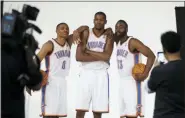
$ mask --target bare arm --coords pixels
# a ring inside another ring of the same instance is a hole
[[[85,54],[87,40],[89,35],[89,31],[87,30],[86,30],[82,33],[81,37],[82,41],[80,44],[78,44],[76,52],[76,59],[77,61],[86,62],[98,61],[99,60],[94,57],[86,53]]]
[[[80,33],[81,33],[86,30],[89,30],[89,27],[85,25],[81,26],[76,30]]]
[[[147,57],[147,61],[146,66],[144,73],[144,74],[148,74],[150,71],[154,63],[155,59],[155,55],[154,54],[149,47],[145,46],[142,42],[136,39],[131,39],[130,42],[130,49],[132,53],[134,49],[135,51],[135,49],[145,56]]]
[[[53,45],[51,41],[49,41],[45,43],[42,47],[40,51],[37,55],[40,61],[40,62],[49,54],[53,51]]]
[[[86,52],[91,55],[95,57],[100,60],[105,61],[109,61],[112,54],[113,49],[114,45],[114,41],[111,39],[107,38],[104,51],[102,52],[98,52],[87,50]]]
[[[84,25],[85,26],[81,26],[73,32],[74,33],[68,36],[67,41],[70,46],[71,47],[74,41],[77,40],[78,40],[79,36],[81,35],[83,31],[88,30],[89,30],[89,27]]]

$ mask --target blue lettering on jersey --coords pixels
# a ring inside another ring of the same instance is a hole
[[[99,48],[104,49],[104,47],[105,43],[100,41],[90,41],[92,42],[88,42],[88,45],[90,49],[95,48]]]
[[[70,51],[68,50],[59,50],[61,51],[57,51],[55,54],[57,58],[58,59],[64,57],[70,57]]]
[[[126,58],[128,54],[128,51],[127,50],[119,49],[117,51],[117,56],[121,56]]]

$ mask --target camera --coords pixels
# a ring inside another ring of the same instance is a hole
[[[11,52],[18,48],[21,50],[17,53],[21,53],[23,52],[25,53],[21,55],[24,55],[27,65],[25,65],[27,69],[26,71],[21,73],[20,75],[17,79],[20,83],[21,86],[26,86],[30,79],[38,77],[40,78],[40,72],[39,70],[40,66],[40,62],[38,58],[35,53],[35,52],[38,48],[38,42],[37,42],[32,34],[27,32],[30,29],[34,30],[40,34],[42,33],[41,29],[37,26],[29,22],[29,20],[36,21],[39,11],[39,9],[35,7],[33,7],[29,5],[24,4],[23,7],[22,12],[20,12],[14,9],[13,8],[12,13],[4,13],[2,16],[1,26],[2,44],[2,50],[13,57],[14,55],[14,58],[16,54],[13,55]]]
[[[24,4],[22,11],[22,13],[21,13],[18,11],[13,9],[12,12],[13,13],[5,13],[3,16],[2,21],[2,25],[1,29],[2,33],[2,39],[5,40],[12,40],[20,43],[24,45],[26,45],[24,44],[28,43],[27,39],[28,40],[34,41],[35,40],[33,36],[30,34],[26,33],[26,30],[30,28],[34,29],[36,31],[41,34],[42,32],[40,28],[33,24],[28,22],[28,20],[36,21],[39,11],[40,10],[35,7],[33,7],[29,5]]]
[[[157,60],[160,64],[161,65],[166,64],[168,62],[165,57],[164,54],[164,52],[157,52]]]

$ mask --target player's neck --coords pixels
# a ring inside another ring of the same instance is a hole
[[[104,27],[103,29],[98,30],[95,28],[94,28],[92,29],[94,34],[98,37],[102,35],[105,31]]]
[[[60,45],[64,45],[66,41],[66,39],[61,37],[57,37],[56,40]]]
[[[126,35],[122,37],[120,41],[122,43],[126,42],[128,40],[128,36]]]

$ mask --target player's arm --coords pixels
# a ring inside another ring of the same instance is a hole
[[[114,45],[114,41],[113,41],[111,37],[111,39],[107,38],[106,41],[105,48],[103,52],[98,52],[87,50],[86,49],[86,53],[87,53],[95,57],[100,60],[105,61],[109,61],[112,54],[113,49]]]
[[[89,35],[89,31],[87,30],[85,30],[81,35],[82,42],[79,44],[78,44],[76,52],[76,61],[87,62],[97,61],[99,60],[94,57],[86,53],[85,53],[87,41]]]
[[[73,43],[73,42],[77,41],[80,37],[79,37],[82,33],[83,31],[88,30],[89,30],[89,27],[85,25],[83,26],[81,26],[72,33],[74,34],[69,35],[67,39],[67,41],[70,46],[71,47]]]
[[[89,30],[89,27],[85,25],[81,26],[77,29],[76,30],[80,33],[81,33],[86,30]]]
[[[53,51],[53,43],[50,41],[47,42],[43,45],[41,49],[37,55],[40,61],[40,62],[49,54]]]
[[[135,49],[136,50],[140,52],[140,53],[147,57],[147,61],[145,69],[144,74],[147,74],[147,76],[150,71],[153,65],[155,60],[155,56],[151,49],[145,45],[140,41],[136,39],[131,39],[130,42],[130,49],[132,53]]]

